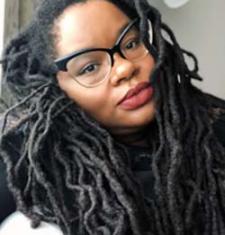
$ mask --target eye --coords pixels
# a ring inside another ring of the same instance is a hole
[[[141,43],[140,38],[136,38],[129,40],[125,45],[125,49],[128,50],[137,48]]]
[[[88,74],[96,72],[100,65],[99,63],[92,63],[88,64],[79,70],[78,75],[79,76],[86,75],[90,75]]]

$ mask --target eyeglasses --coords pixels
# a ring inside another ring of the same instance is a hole
[[[123,31],[112,48],[99,48],[83,49],[72,53],[62,58],[55,60],[55,63],[59,70],[63,71],[67,71],[70,76],[77,82],[81,85],[85,87],[94,87],[100,85],[109,75],[111,71],[114,61],[113,57],[114,53],[118,52],[121,57],[134,62],[138,61],[144,58],[149,52],[144,42],[141,37],[139,29],[139,19],[134,19],[136,20],[131,21]],[[153,40],[152,33],[152,26],[149,20],[149,41],[151,45]]]

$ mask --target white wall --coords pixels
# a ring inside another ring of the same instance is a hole
[[[3,44],[7,44],[8,40],[12,37],[17,33],[18,33],[19,27],[19,14],[20,10],[19,7],[20,1],[18,0],[0,0],[0,57],[2,56]],[[2,89],[2,84],[1,65],[0,68],[0,96],[4,96],[6,98],[8,95],[6,89]]]
[[[4,16],[5,2],[4,0],[0,0],[0,53],[2,52],[3,46],[4,30]]]
[[[203,90],[216,95],[225,99],[225,28],[224,24],[225,20],[225,0],[192,0],[182,7],[177,9],[170,9],[164,4],[162,0],[148,0],[150,3],[161,11],[163,21],[167,23],[174,31],[177,39],[181,46],[193,52],[197,57],[199,61],[200,74],[205,80],[199,85]],[[195,83],[197,86],[200,82]]]
[[[1,60],[3,48],[4,34],[4,14],[5,4],[5,0],[0,0],[0,58]],[[0,65],[0,83],[1,81],[2,73],[2,69]],[[1,84],[0,86],[0,95],[1,93]]]

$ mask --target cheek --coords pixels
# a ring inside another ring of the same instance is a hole
[[[147,76],[149,77],[155,65],[155,62],[153,57],[149,54],[148,55],[144,61],[143,60],[142,66],[142,70],[143,76]]]
[[[60,87],[68,96],[73,101],[84,110],[91,116],[95,118],[98,121],[102,123],[109,118],[111,114],[113,109],[112,105],[108,102],[109,92],[105,86],[101,86],[94,88],[86,88],[81,86],[72,79],[68,78],[66,74],[61,74],[57,76],[57,79]]]

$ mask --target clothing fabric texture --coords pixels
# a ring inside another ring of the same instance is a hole
[[[0,225],[5,218],[16,210],[16,206],[11,193],[10,193],[7,185],[6,168],[6,167],[2,159],[0,157]],[[0,130],[2,127],[2,119],[0,119]]]
[[[143,192],[146,199],[153,197],[153,193],[151,189],[152,189],[154,184],[153,177],[152,173],[149,167],[151,163],[151,157],[149,153],[148,148],[144,147],[129,146],[129,151],[134,173],[141,186]],[[218,139],[225,148],[225,114],[222,115],[222,116],[213,123],[213,128],[216,135]]]

